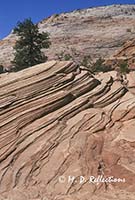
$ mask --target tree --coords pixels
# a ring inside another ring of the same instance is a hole
[[[37,64],[44,62],[48,59],[47,58],[42,52],[41,49],[44,48],[49,48],[50,44],[51,44],[49,40],[49,34],[44,32],[42,33],[39,32],[38,25],[35,25],[32,21],[31,19],[26,19],[22,22],[18,22],[16,27],[14,28],[13,33],[17,35],[19,39],[18,40],[16,43],[14,48],[15,52],[15,57],[13,61],[12,62],[15,66],[17,71]]]

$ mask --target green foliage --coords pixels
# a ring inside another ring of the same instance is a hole
[[[72,60],[72,56],[68,53],[67,53],[64,51],[60,52],[62,53],[56,54],[56,55],[58,59],[58,60],[63,61],[67,61]]]
[[[0,74],[3,73],[3,65],[0,65]]]
[[[81,64],[83,66],[88,67],[86,68],[91,68],[92,66],[92,61],[91,56],[84,56],[82,61]]]
[[[86,67],[92,71],[93,72],[106,72],[111,70],[111,68],[110,67],[105,65],[104,62],[105,60],[101,58],[99,58],[94,64],[91,57],[89,56],[84,56],[83,61],[82,59],[81,65],[85,66]]]
[[[67,61],[72,59],[72,56],[68,53],[64,55],[64,60]]]
[[[60,14],[55,14],[55,17],[58,17],[59,15]]]
[[[111,68],[110,67],[105,65],[104,62],[105,60],[101,58],[100,58],[94,63],[93,67],[92,67],[94,72],[106,72],[111,70]]]
[[[30,20],[32,19],[27,19],[22,22],[18,22],[16,27],[14,29],[13,33],[20,37],[16,44],[14,48],[15,50],[15,57],[13,61],[12,62],[15,66],[17,70],[19,70],[35,65],[46,61],[47,59],[47,57],[43,55],[42,51],[40,50],[43,48],[49,48],[50,44],[49,37],[48,33],[42,32],[44,33],[40,33],[37,25],[33,24],[34,23]]]
[[[126,31],[131,33],[132,32],[131,28],[127,28]]]
[[[126,61],[121,61],[119,64],[120,71],[123,75],[124,74],[129,72],[128,66],[128,62]]]

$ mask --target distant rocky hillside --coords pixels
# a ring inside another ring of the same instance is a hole
[[[99,57],[108,57],[116,52],[117,49],[118,51],[121,47],[127,40],[135,38],[135,5],[111,5],[113,6],[108,6],[78,10],[68,13],[63,13],[59,15],[54,15],[46,19],[42,20],[39,24],[40,31],[46,31],[50,33],[52,44],[50,49],[45,51],[48,56],[50,60],[55,58],[57,58],[56,54],[61,54],[63,50],[68,53],[73,54],[80,59],[85,55],[91,55],[92,59],[95,59]],[[13,59],[13,45],[15,44],[16,38],[13,34],[11,34],[0,42],[0,63],[7,65],[10,65],[10,60]]]

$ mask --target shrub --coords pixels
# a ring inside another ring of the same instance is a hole
[[[104,62],[105,60],[100,57],[94,64],[93,67],[93,71],[96,72],[106,72],[111,71],[111,67],[105,65]]]
[[[72,59],[72,56],[68,53],[64,55],[64,60],[67,61]]]
[[[3,73],[3,65],[0,65],[0,74]]]
[[[124,74],[129,72],[128,63],[127,61],[121,61],[119,64],[120,71],[123,75]]]
[[[132,32],[131,28],[127,28],[126,31],[127,32]]]
[[[72,57],[70,53],[65,53],[67,52],[63,51],[57,54],[56,55],[58,60],[63,61],[73,60],[72,59]]]
[[[81,64],[83,66],[88,67],[86,68],[91,68],[92,64],[92,61],[91,56],[87,55],[88,56],[84,56],[82,61]]]

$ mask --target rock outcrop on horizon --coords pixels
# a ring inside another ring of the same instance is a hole
[[[72,11],[74,12],[57,14],[50,17],[39,22],[39,27],[40,31],[45,31],[49,32],[52,44],[48,50],[44,50],[50,60],[57,58],[57,55],[61,55],[63,51],[70,54],[75,58],[81,60],[83,59],[84,55],[89,56],[94,60],[100,57],[107,58],[115,54],[127,40],[134,39],[135,37],[135,5],[114,5],[110,6],[106,6]],[[11,66],[10,61],[14,58],[13,51],[13,47],[17,39],[12,33],[8,36],[0,41],[0,64],[4,64],[6,66]]]
[[[0,172],[0,199],[27,200],[84,200],[88,199],[95,200],[99,199],[104,200],[112,199],[113,200],[134,200],[135,194],[135,132],[135,95],[132,89],[135,87],[134,82],[135,73],[133,72],[128,75],[128,81],[125,85],[119,81],[115,72],[101,73],[94,76],[86,69],[71,62],[61,62],[52,61],[32,67],[16,73],[4,74],[0,76]],[[105,178],[112,176],[121,180],[125,179],[125,182],[107,183],[89,183],[87,179],[91,176],[99,177],[99,175]],[[85,177],[87,181],[79,185],[79,176]],[[77,178],[72,182],[67,182],[69,176],[74,176]],[[59,179],[62,177],[66,179]]]

